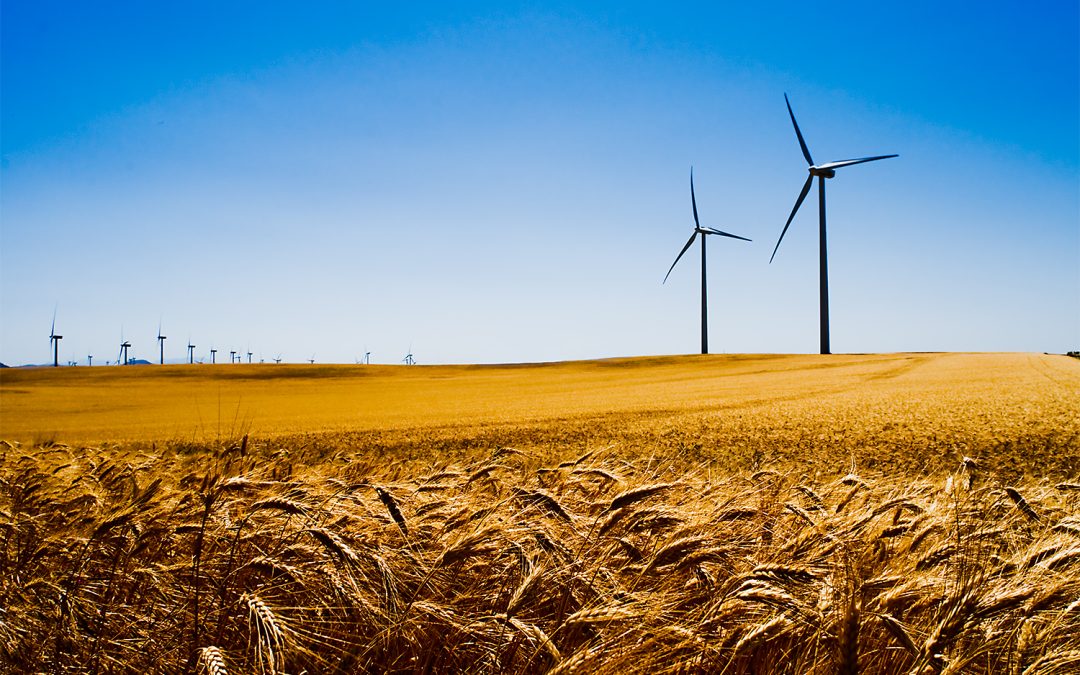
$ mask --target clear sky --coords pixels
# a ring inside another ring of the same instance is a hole
[[[688,174],[693,164],[701,222],[754,240],[709,240],[710,346],[713,352],[815,352],[817,348],[817,200],[811,192],[770,266],[770,254],[807,173],[782,97],[787,91],[815,161],[897,152],[900,158],[842,169],[828,187],[832,347],[835,352],[951,350],[1062,351],[1080,348],[1080,20],[1076,1],[982,3],[917,1],[892,3],[490,3],[68,2],[13,0],[2,4],[2,165],[0,169],[0,361],[11,364],[50,362],[49,327],[56,308],[61,361],[115,360],[122,330],[136,357],[156,360],[158,322],[167,336],[166,359],[184,359],[189,338],[198,355],[251,350],[255,358],[350,363],[368,350],[374,362],[400,362],[411,345],[418,363],[509,362],[694,352],[699,348],[699,258],[694,248],[662,286],[662,278],[692,230]]]

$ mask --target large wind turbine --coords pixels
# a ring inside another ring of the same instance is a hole
[[[702,227],[699,221],[693,179],[693,171],[691,167],[690,182],[693,214],[695,223],[694,231],[674,261],[664,278],[664,284],[677,263],[694,242],[696,237],[701,236],[701,348],[702,354],[708,354],[707,313],[706,257],[706,235],[719,235],[730,238],[746,241],[752,240],[725,232],[709,227]]]
[[[157,338],[159,345],[160,355],[159,360],[159,364],[163,366],[163,348],[164,342],[167,338],[161,332],[161,323],[159,320],[159,328]]]
[[[189,358],[189,364],[194,364],[193,355],[193,351],[196,346],[192,344],[190,338],[187,347]]]
[[[54,307],[54,314],[52,324],[50,331],[50,345],[54,353],[54,367],[58,367],[58,345],[63,336],[55,334],[55,328],[56,310]]]
[[[828,290],[826,218],[825,180],[835,177],[835,170],[847,166],[896,157],[898,154],[893,154],[838,161],[815,165],[796,120],[785,92],[785,101],[803,155],[808,164],[809,175],[785,224],[770,259],[771,263],[788,228],[811,188],[814,177],[818,177],[819,215],[819,238],[820,350],[820,354],[830,354]]]

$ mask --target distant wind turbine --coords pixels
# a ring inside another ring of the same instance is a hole
[[[194,362],[193,356],[193,352],[196,346],[196,345],[192,344],[190,338],[189,339],[187,347],[189,358],[189,364],[193,364]]]
[[[309,361],[310,364],[314,364],[315,360],[315,355],[313,354]]]
[[[63,336],[56,334],[55,329],[56,309],[54,306],[54,314],[52,322],[52,326],[50,332],[50,346],[54,354],[54,367],[58,367],[58,345]]]
[[[232,364],[236,362],[236,351],[231,349],[230,354],[230,364]]]
[[[129,348],[131,347],[131,343],[123,338],[123,330],[122,328],[121,335],[121,341],[117,364],[120,365],[129,365],[128,360]]]
[[[164,362],[163,357],[163,348],[164,342],[167,338],[162,333],[161,323],[159,320],[159,327],[157,337],[159,344],[159,350],[160,355],[159,360],[159,364],[163,365]]]
[[[216,354],[218,350],[215,348],[211,348],[210,351],[211,357],[211,361],[212,365],[217,363],[216,362]]]
[[[406,365],[410,365],[410,366],[415,364],[415,360],[411,348],[411,344],[409,350],[403,360]]]
[[[88,355],[88,366],[92,366],[92,361],[93,355]]]
[[[276,364],[280,364],[281,361],[281,359],[282,361],[280,353],[276,358],[273,359]]]
[[[808,164],[809,175],[785,224],[770,259],[771,263],[788,228],[811,188],[814,177],[818,177],[819,215],[819,286],[820,354],[830,354],[828,290],[825,180],[835,177],[835,170],[847,166],[890,158],[899,157],[893,154],[845,160],[815,165],[796,120],[785,92],[785,101],[803,155]]]
[[[253,353],[249,351],[246,352],[247,356],[249,365],[250,364],[252,363],[252,359]]]
[[[693,233],[684,246],[669,269],[664,279],[664,284],[675,266],[681,258],[692,245],[696,237],[701,236],[701,354],[708,354],[707,303],[706,262],[706,235],[716,235],[750,242],[752,240],[725,232],[709,227],[702,227],[699,221],[693,179],[693,171],[691,167],[690,182],[693,214],[695,225]]]

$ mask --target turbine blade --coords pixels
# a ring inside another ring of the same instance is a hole
[[[770,258],[770,265],[773,260],[780,244],[790,225],[794,217],[807,195],[812,185],[813,179],[813,175],[809,175],[806,181],[783,229],[772,254]]]
[[[800,129],[798,125],[786,93],[785,94],[785,100],[789,114],[795,130],[803,155],[809,166],[813,166],[814,164]]]
[[[666,274],[662,283],[666,283],[666,281],[674,267],[681,258],[693,243],[697,235],[696,229],[680,252]]]
[[[50,330],[50,337],[51,337],[56,334],[55,333],[55,322],[57,311],[57,309],[54,305],[54,312],[52,322],[52,326]]]
[[[714,234],[745,241],[753,241],[747,238],[732,234],[709,227],[707,227],[702,230],[707,234]]]
[[[692,201],[693,212],[695,223],[695,227],[700,228],[698,213],[696,205],[696,199],[694,190],[693,175],[693,170],[691,166],[690,180]]]
[[[888,155],[868,157],[862,158],[845,160],[827,163],[816,168],[823,169],[834,169],[857,164],[891,158],[898,157],[897,153]]]

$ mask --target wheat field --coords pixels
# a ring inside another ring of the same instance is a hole
[[[67,369],[0,373],[0,549],[0,668],[14,672],[274,673],[433,672],[514,673],[1071,673],[1080,661],[1080,361],[1045,355],[958,354],[821,357],[681,357],[505,367],[263,367]]]

